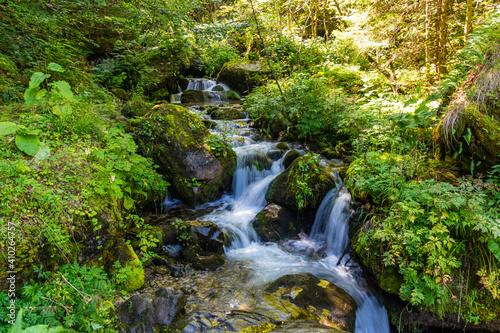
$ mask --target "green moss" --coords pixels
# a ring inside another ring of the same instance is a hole
[[[113,88],[112,93],[113,95],[120,100],[124,101],[128,101],[130,98],[129,96],[124,89],[118,88],[114,89]]]
[[[276,148],[283,150],[284,150],[288,149],[288,144],[284,142],[281,142],[277,144]]]
[[[122,265],[122,272],[127,275],[125,276],[122,285],[124,289],[129,292],[132,292],[137,290],[143,286],[145,278],[143,265],[135,253],[130,245],[123,243],[120,247],[118,258]]]
[[[227,91],[224,91],[225,97],[226,95],[227,100],[232,101],[241,101],[241,100],[237,93],[231,90]]]

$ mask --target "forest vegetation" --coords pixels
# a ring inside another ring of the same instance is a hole
[[[160,256],[165,232],[147,222],[149,216],[160,213],[168,193],[193,206],[210,201],[229,191],[236,160],[227,132],[210,134],[199,116],[169,102],[181,81],[190,76],[217,78],[233,88],[263,139],[303,144],[310,155],[343,160],[346,166],[340,173],[352,195],[356,212],[350,221],[352,253],[382,290],[392,326],[410,332],[417,313],[431,313],[433,319],[453,322],[447,328],[500,329],[500,6],[492,0],[384,0],[71,0],[0,0],[0,323],[0,332],[11,332],[9,271],[16,271],[16,296],[17,332],[119,332],[117,298],[126,300],[144,285],[145,269]],[[298,180],[294,188],[298,215],[317,204],[310,182],[321,171],[312,159],[304,158],[295,164]],[[173,162],[179,149],[207,156],[206,164],[220,171],[215,178],[205,179],[203,173],[194,175]],[[209,250],[194,244],[181,220],[171,224],[196,257]],[[175,152],[168,146],[175,141]]]

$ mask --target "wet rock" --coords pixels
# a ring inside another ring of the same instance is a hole
[[[290,150],[292,151],[287,152],[283,160],[283,165],[284,163],[285,168],[288,168],[293,162],[294,161],[301,156],[301,154],[295,150]]]
[[[156,105],[151,112],[136,130],[139,149],[144,156],[149,157],[159,166],[158,170],[171,185],[169,189],[173,197],[178,198],[188,205],[195,206],[214,199],[225,191],[230,191],[232,177],[236,164],[236,154],[228,145],[217,137],[210,135],[198,115],[181,106],[169,104]]]
[[[278,150],[269,150],[266,154],[268,158],[270,158],[272,160],[278,160],[282,157],[282,153]]]
[[[210,113],[212,119],[221,120],[231,120],[242,119],[246,118],[246,114],[240,109],[236,108],[222,108],[214,110]]]
[[[195,90],[190,90],[183,92],[183,93],[181,97],[181,102],[184,103],[201,103],[205,102],[205,96],[203,91]]]
[[[354,331],[357,306],[353,298],[342,289],[331,283],[325,280],[320,279],[311,274],[298,274],[294,275],[286,275],[276,280],[268,285],[265,290],[266,292],[273,293],[283,289],[281,297],[296,305],[313,313],[319,317],[323,315],[323,310],[329,311],[329,316],[328,320],[335,325],[338,325],[342,329],[349,331]]]
[[[118,310],[118,318],[120,332],[134,332],[151,333],[155,332],[157,326],[164,327],[171,325],[176,317],[180,314],[186,303],[187,299],[185,295],[180,291],[166,288],[160,288],[155,291],[153,295],[147,293],[136,295],[120,306]]]
[[[183,257],[193,265],[193,268],[201,270],[206,269],[212,270],[223,265],[225,261],[223,256],[219,253],[215,253],[202,250],[201,248],[195,245],[192,245],[182,250]]]
[[[288,144],[284,142],[281,142],[277,144],[276,147],[277,148],[281,150],[287,150],[288,148]]]
[[[256,217],[253,221],[253,226],[260,238],[264,241],[270,241],[275,242],[294,235],[298,233],[303,229],[307,228],[309,222],[299,218],[299,216],[283,206],[272,203],[265,207],[262,211],[258,213]]]
[[[187,234],[189,238],[188,243],[197,245],[204,251],[217,253],[222,254],[224,245],[226,240],[226,236],[220,229],[216,224],[208,221],[184,221],[185,229],[184,229]],[[180,237],[179,233],[183,231],[178,231],[178,238]]]
[[[220,316],[206,312],[202,311],[197,311],[186,314],[177,324],[176,329],[183,333],[194,333],[205,332],[209,329],[215,326],[223,320]]]
[[[262,84],[266,79],[269,71],[263,62],[255,61],[249,61],[242,63],[229,63],[225,64],[219,73],[216,81],[225,83],[230,87],[240,93],[249,92],[256,86]]]
[[[182,75],[180,76],[179,77],[177,83],[179,84],[180,88],[184,91],[186,90],[189,84],[189,80],[185,77]]]
[[[178,240],[177,239],[177,230],[175,226],[170,224],[162,224],[157,226],[160,228],[163,234],[163,245],[175,245],[179,244]]]
[[[270,318],[255,312],[239,311],[231,311],[222,322],[206,331],[208,333],[242,332],[246,329],[251,332],[250,328],[256,328],[255,332],[258,332],[257,327],[268,326],[278,324]]]
[[[283,206],[296,213],[310,214],[318,208],[327,192],[335,187],[335,183],[330,173],[318,164],[315,158],[310,156],[302,156],[294,161],[286,170],[276,177],[270,185],[266,196],[266,200]]]
[[[273,332],[284,333],[347,333],[347,331],[327,326],[322,325],[315,322],[303,320],[295,320],[293,321],[284,323],[284,324],[279,326],[277,329],[273,330]]]
[[[224,87],[220,85],[217,85],[213,87],[212,90],[213,91],[222,91],[220,92],[224,91]]]

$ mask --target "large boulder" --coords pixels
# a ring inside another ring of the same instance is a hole
[[[219,73],[217,78],[217,82],[223,82],[233,89],[240,93],[249,92],[256,86],[261,84],[266,81],[270,71],[264,63],[259,61],[249,61],[241,63],[229,63],[225,64]]]
[[[312,223],[313,221],[301,218],[296,214],[292,212],[288,209],[278,204],[271,203],[265,207],[262,211],[258,213],[253,221],[253,226],[260,238],[264,241],[278,241],[294,235],[298,233],[303,229],[307,229],[308,225]]]
[[[181,96],[181,102],[184,103],[201,103],[205,102],[205,96],[203,91],[195,90],[190,90],[183,92]]]
[[[322,280],[311,274],[306,274],[286,275],[278,279],[271,283],[266,287],[265,291],[270,293],[281,292],[281,298],[306,310],[319,317],[324,316],[325,309],[329,314],[328,320],[335,326],[348,331],[354,331],[357,306],[353,298],[342,289],[330,282]]]
[[[267,201],[281,205],[287,208],[291,211],[297,214],[302,213],[306,214],[314,211],[318,208],[327,192],[336,186],[334,180],[329,172],[320,165],[315,157],[306,155],[294,160],[293,162],[286,170],[276,177],[270,185],[266,197]]]
[[[135,295],[121,305],[118,310],[118,327],[120,332],[136,332],[149,333],[158,332],[157,327],[167,328],[179,316],[185,305],[187,300],[186,296],[180,291],[161,287],[156,290],[153,295],[147,293]]]
[[[170,191],[173,196],[192,206],[207,202],[215,198],[223,192],[230,190],[232,177],[236,164],[236,154],[225,142],[218,137],[210,134],[197,114],[177,105],[164,104],[155,106],[136,130],[140,151],[144,156],[152,158],[159,167],[158,171],[165,176],[166,180],[171,184]]]
[[[223,107],[225,108],[220,108],[213,110],[210,114],[210,115],[212,119],[221,120],[231,120],[242,119],[246,118],[246,114],[240,108],[234,107]]]

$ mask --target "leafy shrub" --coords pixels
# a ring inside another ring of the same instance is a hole
[[[38,277],[37,281],[32,280],[23,287],[21,294],[17,299],[16,306],[24,310],[24,323],[26,327],[45,324],[52,327],[59,326],[74,329],[80,332],[92,332],[107,327],[113,323],[113,318],[108,315],[113,306],[109,299],[113,297],[115,293],[114,286],[101,268],[81,266],[76,263],[66,264],[56,272],[44,271],[43,267],[37,268]],[[1,321],[5,324],[0,328],[0,332],[8,332],[11,325],[6,324],[7,317],[5,311],[9,299],[4,293],[0,293],[1,311]]]
[[[489,321],[494,315],[496,308],[473,303],[474,293],[479,299],[500,298],[498,281],[490,282],[500,275],[493,251],[488,253],[488,245],[493,241],[497,242],[500,238],[500,226],[498,222],[498,205],[492,215],[488,208],[488,193],[492,189],[480,180],[462,179],[459,186],[430,179],[418,181],[413,180],[422,175],[423,161],[415,158],[378,152],[368,152],[365,157],[358,158],[350,167],[346,184],[352,188],[356,196],[370,199],[378,207],[374,210],[371,220],[371,229],[358,235],[357,244],[358,252],[365,253],[369,251],[387,267],[396,267],[403,280],[399,293],[401,299],[409,301],[412,305],[437,311],[441,314],[460,311],[461,306],[462,316],[470,321],[479,319]],[[460,305],[454,296],[463,291],[464,295]],[[468,285],[469,289],[459,290],[464,283]],[[378,253],[367,249],[381,249]],[[481,285],[487,287],[488,291],[481,289]]]
[[[205,48],[201,56],[202,63],[199,68],[205,71],[208,75],[213,76],[218,73],[225,63],[233,61],[239,58],[238,51],[231,45],[227,43],[224,39],[223,41],[214,41],[208,44]]]
[[[336,136],[337,122],[349,109],[349,105],[343,95],[335,95],[329,90],[325,79],[319,78],[307,78],[303,76],[298,76],[292,82],[288,82],[284,87],[284,96],[280,95],[279,91],[275,85],[269,85],[255,89],[247,98],[244,104],[245,109],[249,111],[250,116],[257,122],[264,131],[271,135],[278,135],[271,128],[280,128],[284,132],[302,139],[317,139],[328,140]]]

